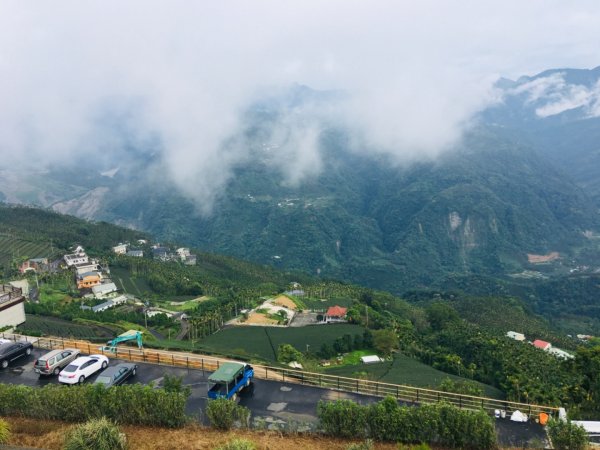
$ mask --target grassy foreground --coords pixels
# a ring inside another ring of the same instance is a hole
[[[260,450],[289,449],[323,449],[344,450],[352,441],[336,439],[313,435],[285,435],[275,432],[257,432],[237,430],[228,432],[219,431],[196,425],[191,425],[180,429],[171,429],[125,426],[121,427],[132,450],[182,450],[213,449],[234,438],[243,438],[253,441]],[[44,421],[12,417],[8,417],[4,418],[11,426],[12,436],[8,443],[10,445],[57,450],[62,449],[63,443],[68,430],[75,425],[54,421]],[[373,448],[384,450],[398,449],[397,445],[390,443],[376,443]]]

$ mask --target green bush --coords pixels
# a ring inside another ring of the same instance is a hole
[[[228,430],[232,428],[237,421],[244,427],[248,425],[250,416],[250,410],[243,406],[239,405],[234,401],[223,398],[220,398],[215,400],[209,400],[206,409],[206,414],[209,419],[212,426],[218,429],[224,430]]]
[[[366,414],[366,408],[350,400],[339,400],[334,402],[329,402],[319,401],[317,408],[317,415],[319,418],[324,432],[333,436],[348,438],[361,438],[366,436],[367,427]]]
[[[5,444],[7,443],[9,438],[10,438],[10,427],[8,423],[4,420],[0,419],[0,444]]]
[[[0,415],[17,415],[31,418],[80,422],[105,416],[118,423],[171,427],[181,427],[189,420],[185,414],[186,394],[179,392],[170,392],[138,384],[113,387],[107,389],[102,386],[90,384],[69,387],[54,385],[49,385],[39,388],[17,385],[0,384]]]
[[[344,400],[328,403],[320,402],[317,411],[323,431],[328,434],[339,437],[367,437],[379,440],[406,443],[430,443],[445,447],[486,449],[495,447],[496,436],[492,418],[482,411],[477,412],[462,410],[452,405],[442,403],[417,407],[400,406],[394,398],[388,397],[382,401],[364,407],[348,400]]]
[[[65,442],[64,450],[125,450],[127,447],[125,435],[121,433],[117,425],[104,417],[93,419],[83,424],[74,427],[67,435]]]
[[[226,443],[215,448],[215,450],[255,450],[256,446],[253,442],[245,439],[232,439]]]
[[[554,420],[550,420],[548,424],[548,432],[554,448],[558,450],[582,450],[588,448],[588,438],[584,428],[569,421],[567,422]]]

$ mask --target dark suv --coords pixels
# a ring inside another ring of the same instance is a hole
[[[31,354],[33,347],[32,343],[26,342],[8,342],[0,345],[0,368],[4,369],[8,367],[9,363],[10,362],[22,356],[27,356]]]
[[[41,375],[58,375],[62,369],[66,367],[66,366],[80,355],[80,351],[75,349],[64,349],[62,350],[54,350],[38,358],[34,365],[35,372]]]

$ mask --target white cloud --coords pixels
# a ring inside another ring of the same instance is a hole
[[[600,4],[594,1],[568,3],[557,0],[436,2],[432,0],[417,2],[339,0],[294,2],[256,1],[193,2],[182,0],[167,3],[149,0],[33,3],[7,0],[0,4],[0,156],[3,164],[31,165],[66,164],[79,154],[89,155],[90,161],[104,160],[117,166],[125,147],[134,146],[149,154],[158,151],[172,179],[207,212],[230,178],[234,167],[253,157],[244,143],[236,138],[243,124],[242,113],[259,93],[298,82],[319,89],[342,89],[351,94],[348,100],[316,113],[312,108],[284,118],[275,133],[285,142],[284,158],[271,160],[289,183],[296,184],[320,168],[319,135],[323,120],[347,124],[361,138],[356,150],[390,153],[399,161],[434,156],[458,140],[474,113],[491,101],[490,87],[498,74],[513,76],[558,66],[594,66],[600,41]],[[565,99],[583,102],[581,91]],[[557,98],[556,110],[568,104]]]
[[[565,74],[559,72],[545,77],[541,77],[522,84],[508,91],[507,95],[515,95],[524,94],[527,96],[526,103],[540,105],[535,108],[535,112],[538,117],[544,118],[560,114],[573,109],[583,108],[585,114],[592,117],[600,115],[599,107],[600,97],[600,81],[590,88],[584,85],[567,83],[565,79]]]

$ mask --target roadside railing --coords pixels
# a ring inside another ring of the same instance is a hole
[[[315,386],[339,391],[379,397],[391,396],[400,401],[412,404],[447,402],[463,409],[477,410],[482,409],[491,414],[496,410],[504,410],[508,415],[517,410],[536,418],[542,412],[552,415],[558,414],[559,407],[539,405],[442,391],[370,380],[303,371],[295,369],[252,364],[256,377],[261,379]],[[39,348],[54,349],[75,348],[86,354],[101,354],[135,362],[140,362],[212,372],[218,369],[222,363],[232,361],[228,359],[188,353],[129,347],[117,347],[115,352],[105,352],[100,345],[91,342],[61,338],[34,337],[7,333],[0,333],[6,339],[30,341]]]

